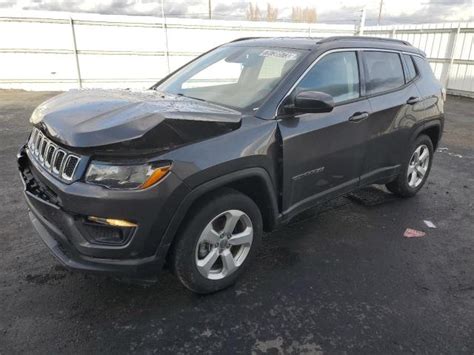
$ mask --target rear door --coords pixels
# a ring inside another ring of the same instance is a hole
[[[319,58],[314,66],[303,76],[285,102],[291,102],[299,92],[308,90],[324,92],[333,96],[336,105],[330,113],[310,113],[290,115],[279,119],[279,127],[283,143],[283,194],[282,199],[284,213],[291,215],[311,206],[315,203],[348,191],[357,186],[364,159],[367,135],[367,119],[370,109],[368,101],[362,97],[359,60],[357,52],[348,50],[329,53]]]
[[[415,105],[420,100],[420,94],[413,80],[407,75],[406,80],[404,74],[407,68],[404,64],[402,54],[394,51],[364,50],[363,56],[366,84],[366,90],[372,113],[367,121],[368,133],[367,150],[360,184],[368,184],[386,179],[397,174],[404,154],[408,146],[413,126],[417,124],[419,112],[414,109]]]

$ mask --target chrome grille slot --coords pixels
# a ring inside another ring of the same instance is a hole
[[[64,166],[62,176],[64,179],[69,180],[71,179],[73,175],[78,164],[79,160],[78,158],[72,155],[69,155],[66,160]]]
[[[41,133],[39,132],[38,132],[34,151],[35,155],[38,155],[40,147],[41,146],[43,137]]]
[[[47,168],[51,167],[51,165],[52,159],[56,150],[56,148],[53,144],[49,144],[47,149],[46,151],[46,155],[45,164]]]
[[[30,148],[31,149],[33,150],[34,149],[37,136],[38,132],[37,130],[33,130],[30,136],[29,144],[28,144]]]
[[[28,147],[29,147],[33,157],[38,163],[51,173],[61,179],[67,181],[71,181],[73,178],[81,158],[60,148],[42,133],[38,129],[34,128],[29,140]]]
[[[46,149],[48,145],[48,141],[45,136],[43,138],[39,155],[40,160],[43,161],[44,161],[46,150]]]
[[[64,158],[66,154],[65,152],[61,150],[57,150],[54,159],[52,172],[56,174],[60,174],[63,162],[64,162]]]

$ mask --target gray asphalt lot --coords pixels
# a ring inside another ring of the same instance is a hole
[[[135,351],[142,353],[365,353],[474,353],[474,100],[448,97],[445,133],[428,182],[420,193],[412,199],[400,199],[376,189],[367,189],[351,196],[344,197],[302,215],[292,224],[266,236],[258,259],[237,285],[215,295],[197,296],[186,290],[167,272],[162,273],[159,284],[148,287],[127,285],[106,277],[68,272],[56,262],[39,239],[29,222],[16,169],[15,155],[19,146],[26,140],[29,130],[28,119],[35,106],[56,93],[4,90],[0,95],[0,354],[23,353],[124,353]],[[407,227],[426,231],[426,237],[408,239],[401,236]],[[430,230],[422,223],[426,218],[438,227]]]

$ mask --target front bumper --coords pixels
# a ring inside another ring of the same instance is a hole
[[[103,187],[77,182],[66,184],[50,175],[29,156],[28,148],[23,146],[18,155],[18,165],[24,186],[24,193],[28,205],[31,222],[52,253],[62,264],[71,269],[92,272],[101,272],[131,276],[143,276],[157,273],[163,265],[169,245],[163,245],[162,238],[178,206],[188,191],[186,187],[177,176],[171,173],[157,185],[141,191],[126,191],[110,190]],[[85,233],[84,222],[87,216],[122,219],[132,221],[138,225],[123,245],[110,245],[98,243],[90,239],[90,233]]]

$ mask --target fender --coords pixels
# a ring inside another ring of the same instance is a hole
[[[171,220],[162,238],[157,250],[157,260],[165,261],[169,248],[172,243],[180,225],[194,202],[207,193],[216,189],[246,178],[253,178],[257,177],[262,182],[270,202],[268,207],[271,212],[270,224],[272,229],[277,225],[279,218],[278,206],[274,187],[267,171],[260,167],[252,167],[230,173],[208,181],[194,188],[183,200],[178,207]]]
[[[439,127],[439,132],[438,143],[441,139],[444,125],[442,120],[439,118],[435,118],[430,120],[422,122],[414,129],[411,135],[410,140],[410,145],[420,134],[420,133],[429,128],[435,127]]]
[[[436,118],[429,121],[425,122],[424,127],[424,129],[426,129],[437,126],[439,128],[439,132],[438,143],[440,142],[443,134],[444,126],[444,116],[443,114],[443,118]]]

